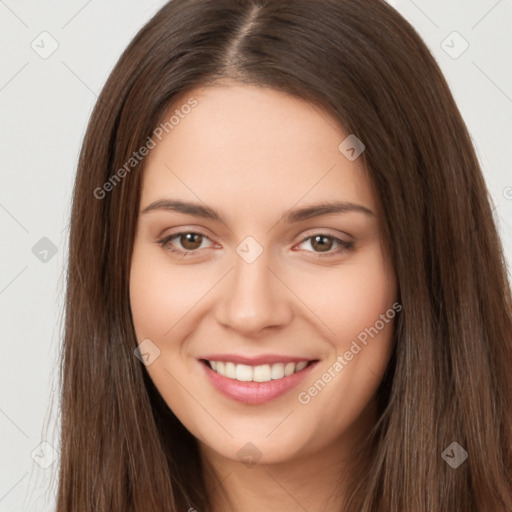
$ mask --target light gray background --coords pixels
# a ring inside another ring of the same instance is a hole
[[[96,0],[48,1],[0,0],[0,146],[1,150],[0,225],[0,295],[2,352],[0,382],[0,508],[3,512],[50,511],[54,509],[59,445],[58,432],[57,357],[61,341],[68,218],[71,194],[79,149],[92,108],[104,82],[121,53],[139,29],[165,2],[156,0]],[[435,56],[447,79],[474,141],[493,200],[510,270],[512,261],[512,178],[510,154],[512,139],[512,2],[508,0],[389,0],[420,33]],[[56,43],[59,47],[49,56],[45,55]]]

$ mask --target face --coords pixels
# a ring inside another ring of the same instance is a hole
[[[373,196],[361,156],[338,146],[348,137],[333,117],[314,105],[276,90],[228,83],[194,91],[164,117],[168,120],[177,108],[180,112],[179,121],[163,135],[146,158],[130,281],[130,299],[137,340],[146,356],[145,368],[167,404],[205,450],[235,461],[250,457],[262,463],[282,462],[324,450],[337,443],[351,444],[351,434],[361,422],[385,371],[392,347],[392,328],[397,307],[395,276],[381,237],[379,206]],[[339,209],[316,208],[324,203],[338,204]],[[194,108],[182,108],[191,97]]]

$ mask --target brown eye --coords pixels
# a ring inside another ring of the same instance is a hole
[[[308,241],[313,249],[313,251],[309,251],[317,254],[317,256],[335,256],[354,248],[354,242],[345,241],[331,235],[319,233],[305,238],[301,241],[301,245]],[[336,249],[332,250],[335,245],[339,247]]]
[[[177,235],[180,242],[182,247],[186,250],[194,250],[199,248],[203,239],[203,235],[196,233],[185,233]]]
[[[179,232],[181,233],[176,233],[158,241],[158,242],[164,249],[168,250],[172,253],[183,256],[190,255],[199,251],[204,240],[208,240],[208,237],[202,234],[194,232]]]
[[[316,250],[322,252],[326,252],[331,249],[333,245],[334,237],[323,235],[316,235],[311,238],[311,246]]]

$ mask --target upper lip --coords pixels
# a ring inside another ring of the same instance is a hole
[[[314,360],[310,358],[273,354],[266,354],[255,357],[250,357],[233,354],[211,354],[200,357],[199,359],[214,361],[231,362],[237,364],[243,364],[251,366],[255,366],[267,364],[282,363],[298,363],[304,361],[308,362]]]

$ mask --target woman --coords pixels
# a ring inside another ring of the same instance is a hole
[[[406,21],[383,1],[174,0],[165,5],[130,43],[107,81],[90,121],[79,161],[71,218],[65,336],[62,363],[62,435],[58,510],[144,511],[305,510],[360,511],[512,511],[511,470],[511,297],[504,259],[483,177],[468,132],[441,72],[421,39]]]

